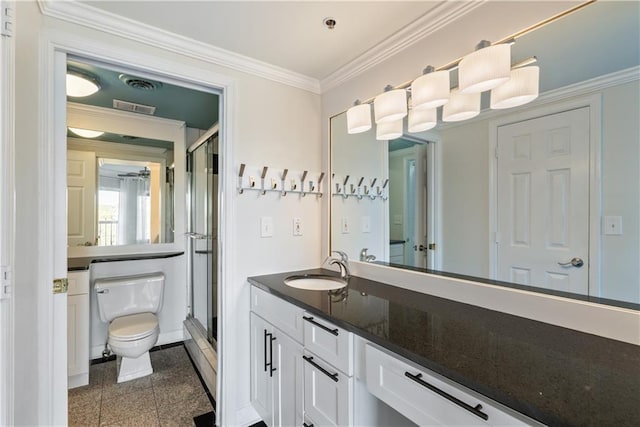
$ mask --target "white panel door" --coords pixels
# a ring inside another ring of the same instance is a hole
[[[589,107],[573,110],[499,127],[497,152],[498,158],[497,226],[498,233],[497,270],[499,280],[563,291],[584,294],[588,294],[589,243]]]
[[[251,364],[250,371],[251,381],[250,392],[252,405],[265,423],[269,426],[273,426],[273,417],[274,413],[273,402],[273,374],[270,370],[273,356],[273,351],[269,352],[273,330],[271,325],[255,314],[251,312],[250,319],[250,331],[251,341],[250,356]]]
[[[96,218],[95,214],[96,206],[96,166],[95,153],[69,150],[67,154],[67,212],[68,234],[68,244],[72,246],[89,244],[94,245],[96,241]]]
[[[273,363],[276,370],[273,374],[274,381],[274,426],[278,427],[297,426],[302,426],[304,405],[303,370],[303,347],[278,329],[274,329],[276,339],[272,342],[273,348]]]

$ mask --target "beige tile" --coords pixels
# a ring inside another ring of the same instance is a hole
[[[140,390],[149,389],[151,386],[151,375],[136,379],[120,383],[117,383],[117,370],[115,364],[106,368],[104,372],[103,391],[103,398],[109,399],[118,396],[133,393]]]
[[[101,424],[101,426],[118,427],[135,427],[144,426],[146,427],[159,426],[160,424],[158,416],[157,411],[153,410],[129,416],[125,419],[122,419],[116,422],[107,424],[105,423]]]
[[[133,392],[110,397],[103,396],[100,415],[100,425],[106,425],[119,422],[127,422],[127,420],[144,413],[152,412],[156,411],[156,407],[152,388],[138,389]]]
[[[99,426],[100,404],[100,400],[99,400],[82,405],[69,406],[68,419],[68,426]]]
[[[194,399],[205,394],[205,390],[197,377],[191,376],[179,376],[157,383],[153,383],[153,389],[157,406],[159,407],[157,408],[166,407],[175,403]]]
[[[169,407],[159,407],[159,417],[161,426],[194,426],[193,418],[200,415],[213,411],[211,404],[205,393],[203,393],[192,399],[187,400],[174,403]]]
[[[76,408],[80,407],[84,407],[91,404],[97,404],[99,409],[99,407],[102,395],[102,384],[91,384],[79,387],[68,390],[68,407],[70,412]]]

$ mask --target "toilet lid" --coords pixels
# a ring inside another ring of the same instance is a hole
[[[111,323],[109,327],[109,337],[123,341],[129,341],[143,338],[152,334],[158,326],[158,321],[156,316],[152,313],[141,313],[139,314],[129,315],[116,318]]]

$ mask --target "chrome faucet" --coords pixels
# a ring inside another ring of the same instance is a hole
[[[368,248],[363,248],[360,253],[360,261],[367,262],[371,262],[375,260],[377,256],[373,255],[369,255],[367,254]]]
[[[329,260],[329,265],[338,265],[340,269],[341,277],[342,278],[347,280],[350,276],[349,261],[348,256],[345,252],[336,250],[331,252],[339,255],[339,259],[331,256],[326,259]]]

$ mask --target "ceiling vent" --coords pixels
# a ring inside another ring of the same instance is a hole
[[[128,86],[139,90],[150,91],[158,89],[162,87],[162,83],[134,76],[124,74],[120,74],[118,79]]]
[[[113,108],[126,111],[150,115],[154,114],[156,110],[156,107],[139,104],[134,103],[115,99],[113,101]]]

